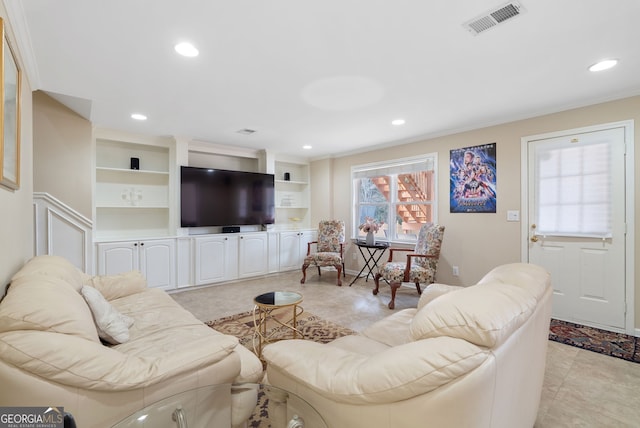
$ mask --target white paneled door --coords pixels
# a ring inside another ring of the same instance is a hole
[[[527,226],[525,237],[527,241],[524,257],[530,262],[545,267],[551,274],[554,291],[553,306],[553,318],[595,326],[611,330],[624,330],[626,326],[626,210],[625,127],[620,124],[545,136],[523,138],[523,153],[527,154],[522,166],[526,168],[526,216],[524,220]]]

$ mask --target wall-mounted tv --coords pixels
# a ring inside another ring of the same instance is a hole
[[[244,225],[256,225],[273,224],[275,220],[274,191],[274,176],[270,174],[181,166],[181,227],[237,226]]]

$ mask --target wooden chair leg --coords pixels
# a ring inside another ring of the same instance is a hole
[[[342,282],[341,278],[342,268],[341,264],[334,265],[337,270],[337,286],[342,286]]]
[[[303,276],[301,280],[300,281],[301,284],[304,284],[306,280],[306,270],[308,266],[309,265],[303,264],[302,268],[302,272]]]
[[[417,282],[415,284],[418,294],[421,295],[422,293],[421,286],[420,288],[420,284],[421,283]]]
[[[401,285],[401,282],[392,282],[391,284],[390,282],[391,292],[391,300],[388,305],[389,309],[394,309],[395,307],[395,301],[396,293],[398,289]]]
[[[321,275],[321,271],[320,266],[317,266],[318,274],[320,277]]]
[[[376,273],[376,274],[374,277],[374,279],[375,287],[373,291],[373,295],[377,295],[379,291],[379,281],[382,276],[380,273]]]

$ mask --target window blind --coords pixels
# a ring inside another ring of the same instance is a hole
[[[612,237],[612,193],[611,148],[610,143],[604,142],[575,144],[568,140],[559,145],[557,142],[552,145],[536,147],[536,184],[535,197],[537,198],[536,233],[540,235],[587,237]]]

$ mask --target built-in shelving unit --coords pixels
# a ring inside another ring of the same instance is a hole
[[[104,129],[94,129],[95,153],[93,205],[94,210],[93,237],[96,252],[95,267],[99,274],[115,274],[135,269],[143,272],[150,286],[165,289],[222,282],[299,268],[306,253],[307,242],[314,239],[314,231],[309,229],[310,213],[310,165],[303,160],[282,159],[241,152],[237,156],[224,149],[198,144],[191,152],[188,142],[170,137],[151,137]],[[188,165],[192,162],[197,166],[250,171],[274,171],[276,223],[265,232],[249,226],[237,234],[221,234],[215,227],[201,235],[179,228],[179,165]],[[132,157],[140,160],[132,165]]]
[[[97,136],[96,141],[95,197],[96,241],[166,236],[173,234],[171,228],[171,159],[169,146],[120,140]],[[139,169],[131,169],[131,158],[139,159]]]
[[[309,227],[309,168],[308,164],[291,162],[275,161],[275,193],[276,215],[276,224],[279,229],[294,229]]]

